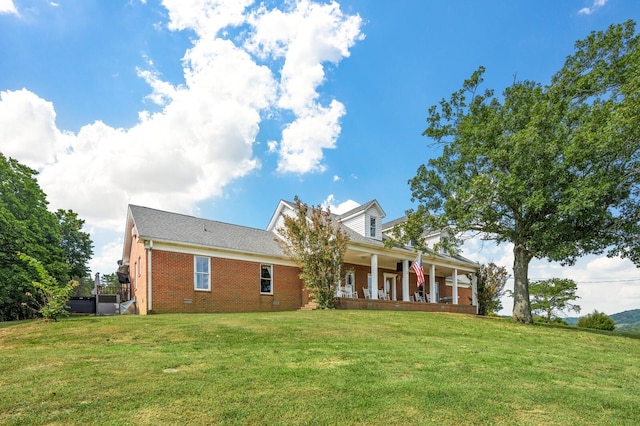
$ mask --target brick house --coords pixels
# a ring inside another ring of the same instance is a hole
[[[308,303],[307,292],[299,276],[300,270],[283,252],[277,241],[283,215],[293,212],[296,204],[282,200],[278,205],[266,229],[251,228],[133,205],[128,206],[123,253],[118,275],[129,279],[131,299],[135,298],[138,313],[203,312],[242,312],[296,310]],[[337,217],[351,238],[344,259],[346,273],[342,285],[348,284],[353,290],[340,306],[345,307],[379,309],[415,309],[419,305],[436,310],[476,313],[475,274],[480,265],[465,258],[432,253],[422,254],[427,303],[415,302],[416,276],[410,265],[417,255],[411,247],[388,248],[382,243],[386,232],[397,220],[383,224],[385,213],[375,199]]]

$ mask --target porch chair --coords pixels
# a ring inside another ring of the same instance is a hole
[[[414,292],[414,297],[416,302],[424,302],[424,300],[422,296],[421,296],[419,292]]]
[[[366,299],[370,299],[371,297],[370,292],[368,288],[363,288],[363,292],[365,300]]]
[[[379,289],[378,292],[378,299],[383,300],[389,300],[389,298],[387,294],[382,290]]]
[[[344,297],[351,298],[357,297],[357,293],[354,297],[354,293],[353,288],[351,285],[345,285],[343,288]]]

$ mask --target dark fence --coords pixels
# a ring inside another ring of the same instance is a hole
[[[90,296],[88,297],[71,297],[69,301],[67,306],[70,313],[81,314],[96,314],[96,309],[95,296]]]

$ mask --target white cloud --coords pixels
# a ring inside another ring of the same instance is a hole
[[[63,143],[64,135],[56,126],[55,121],[56,115],[52,103],[46,101],[25,89],[15,91],[6,91],[0,92],[0,141],[2,141],[2,152],[33,168],[39,168],[48,163],[53,163],[57,154],[64,149]]]
[[[245,22],[246,18],[244,14],[245,9],[255,1],[253,0],[163,0],[162,4],[169,12],[169,21],[168,28],[172,30],[184,30],[189,29],[195,31],[199,38],[199,40],[215,38],[221,30],[229,26],[238,26]]]
[[[12,14],[19,15],[19,14],[13,2],[13,0],[0,0],[0,14]]]
[[[123,246],[123,242],[122,238],[118,238],[103,245],[99,248],[99,252],[96,252],[89,265],[91,270],[95,272],[107,273],[111,273],[116,270],[117,266],[116,261],[122,257]]]
[[[572,266],[562,266],[558,263],[535,259],[530,263],[529,272],[529,280],[539,280],[553,278],[568,278],[574,280],[578,287],[577,294],[580,298],[576,303],[582,307],[581,316],[596,310],[610,314],[640,308],[640,270],[631,261],[617,257],[611,258],[604,256],[589,255],[577,260],[576,264]],[[506,244],[499,246],[492,242],[482,242],[478,240],[468,240],[463,247],[463,255],[481,263],[488,263],[492,261],[498,265],[506,267],[510,274],[513,275],[513,244]],[[503,310],[501,314],[510,316],[513,305],[513,299],[505,296],[502,300]],[[507,282],[506,289],[513,290],[513,278]],[[579,316],[573,312],[569,312],[569,316]]]
[[[318,107],[317,109],[308,111],[306,115],[297,119],[285,127],[282,133],[282,140],[280,144],[280,157],[277,170],[283,172],[303,173],[312,172],[322,172],[326,170],[326,166],[322,164],[323,154],[323,149],[334,148],[341,129],[338,121],[346,112],[344,107],[340,102],[333,100],[329,108]]]
[[[578,11],[579,14],[584,14],[589,15],[593,13],[602,7],[606,4],[608,0],[593,0],[592,6],[583,8]]]
[[[336,3],[320,5],[304,0],[294,4],[287,11],[267,10],[262,6],[249,10],[252,0],[163,0],[169,16],[167,27],[172,30],[192,30],[195,34],[192,45],[183,56],[184,84],[175,85],[168,81],[154,68],[152,58],[143,57],[147,66],[136,70],[150,88],[148,99],[161,107],[158,112],[138,111],[139,122],[129,128],[113,128],[100,121],[84,125],[77,133],[63,132],[55,126],[55,105],[27,89],[0,93],[0,128],[1,152],[40,170],[39,181],[53,208],[73,209],[86,221],[88,228],[120,232],[127,204],[132,203],[179,212],[193,213],[198,202],[222,195],[226,185],[260,167],[260,160],[254,157],[253,149],[263,117],[279,116],[277,109],[293,110],[294,120],[283,125],[282,142],[268,141],[268,148],[280,155],[278,171],[300,173],[324,170],[323,149],[334,148],[340,132],[339,120],[345,113],[345,107],[335,99],[326,107],[317,102],[317,89],[324,79],[323,62],[336,63],[350,54],[348,50],[360,37],[360,17],[343,15]],[[282,28],[268,29],[263,25],[263,15],[278,16]],[[240,39],[225,39],[226,30],[232,27],[240,28]],[[9,10],[14,3],[0,0],[0,9]],[[282,57],[285,62],[279,76],[275,65]],[[272,48],[270,39],[279,45],[278,49]]]
[[[333,194],[330,194],[321,204],[322,208],[325,209],[329,208],[332,213],[337,214],[341,214],[360,206],[360,204],[353,200],[347,200],[343,202],[336,205],[334,204],[336,200]]]
[[[344,15],[337,3],[318,4],[305,0],[300,0],[288,11],[268,10],[263,6],[253,13],[248,21],[257,29],[245,44],[247,49],[262,58],[282,58],[284,62],[280,72],[280,95],[277,106],[292,111],[297,118],[283,130],[278,167],[279,172],[305,173],[313,171],[323,172],[326,168],[321,162],[324,149],[333,149],[341,129],[339,123],[345,112],[344,105],[333,99],[327,108],[318,102],[319,94],[317,89],[325,80],[324,62],[338,64],[342,58],[350,56],[349,50],[356,41],[364,38],[361,32],[362,20],[358,15],[352,16]]]

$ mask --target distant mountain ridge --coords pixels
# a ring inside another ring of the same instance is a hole
[[[640,329],[640,309],[634,309],[611,315],[610,316],[616,324],[616,329],[621,330]]]
[[[628,330],[635,329],[640,330],[640,309],[633,309],[610,315],[608,316],[613,319],[616,325],[616,330]],[[578,317],[570,317],[562,319],[571,325],[575,325],[578,321]]]

